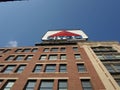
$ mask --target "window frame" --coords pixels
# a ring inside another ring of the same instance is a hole
[[[24,90],[34,90],[35,86],[37,82],[37,80],[28,80],[24,88]],[[30,85],[29,86],[29,84],[30,84]]]

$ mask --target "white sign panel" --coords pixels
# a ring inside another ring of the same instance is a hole
[[[57,31],[49,31],[43,36],[42,40],[80,40],[84,39],[84,40],[88,39],[88,36],[81,30],[61,30]]]

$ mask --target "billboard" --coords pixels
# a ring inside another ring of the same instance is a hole
[[[88,38],[88,36],[81,30],[58,30],[56,31],[48,31],[42,38],[43,42],[45,40],[87,40]]]

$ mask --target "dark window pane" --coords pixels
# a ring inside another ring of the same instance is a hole
[[[56,65],[52,64],[54,65],[50,64],[52,65],[46,65],[45,73],[46,72],[55,72],[56,70]]]
[[[35,84],[36,84],[36,80],[29,80],[27,83],[27,84],[24,90],[34,90]]]
[[[80,59],[81,59],[81,58],[80,54],[75,54],[75,59],[78,59],[76,60]]]
[[[49,55],[49,60],[57,60],[57,55]]]
[[[31,49],[27,48],[29,49],[24,49],[23,52],[31,52]]]
[[[63,47],[60,49],[61,52],[65,52],[66,50],[67,49]]]
[[[109,64],[104,64],[107,69],[110,73],[112,73],[116,72],[113,67]]]
[[[69,90],[66,88],[68,88],[67,84],[67,80],[59,80],[58,83],[58,90]]]
[[[87,79],[83,80],[85,79],[81,80],[83,90],[93,90],[91,83],[89,79]]]
[[[13,55],[11,55],[4,60],[8,61],[12,61],[13,60],[15,56]]]
[[[60,57],[61,60],[66,60],[66,54],[61,54]]]
[[[66,64],[60,64],[60,72],[66,72],[67,71],[66,66]]]
[[[29,55],[24,59],[27,60],[31,60],[33,57],[33,55]]]
[[[53,90],[53,85],[54,81],[52,80],[42,80],[41,83],[39,90]]]
[[[120,79],[115,79],[119,86],[120,86]]]
[[[22,49],[18,49],[14,52],[22,52]]]
[[[43,65],[40,64],[36,65],[34,71],[32,72],[37,73],[41,72],[42,68],[42,66]]]
[[[38,50],[38,48],[34,48],[33,47],[32,52],[37,52]]]
[[[44,51],[45,52],[49,52],[49,48],[45,48]]]
[[[9,80],[9,82],[8,80],[6,84],[3,89],[4,90],[11,90],[11,89],[15,82],[14,80]]]
[[[84,64],[77,64],[78,70],[80,72],[86,72],[86,68],[85,68]]]
[[[19,73],[23,73],[21,72],[25,69],[26,65],[20,65],[17,70],[16,72]]]
[[[24,60],[25,55],[19,55],[14,59],[18,61],[20,60]]]
[[[8,65],[3,72],[4,73],[12,73],[12,72],[16,65]]]
[[[57,52],[58,50],[58,48],[51,48],[52,53],[53,52]]]
[[[46,60],[47,56],[48,55],[41,55],[40,58],[40,60]]]
[[[74,52],[75,51],[78,51],[78,47],[73,47]]]

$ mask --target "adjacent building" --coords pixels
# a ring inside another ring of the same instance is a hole
[[[81,30],[52,30],[54,31],[49,31],[43,36],[42,41],[41,43],[36,43],[35,46],[10,48],[0,48],[0,90],[120,90],[120,47],[119,42],[112,41],[108,42],[92,42],[88,41],[88,36]]]

